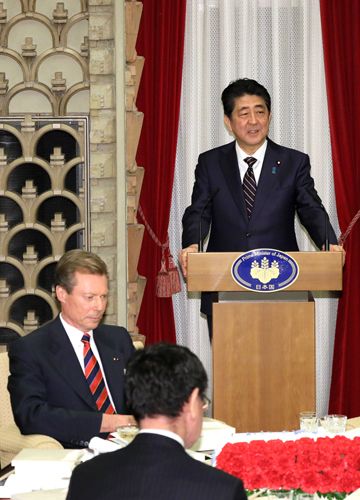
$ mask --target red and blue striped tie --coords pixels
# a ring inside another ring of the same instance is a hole
[[[90,347],[90,336],[88,332],[84,332],[81,340],[84,345],[83,351],[85,376],[89,385],[90,390],[94,397],[96,402],[97,408],[103,413],[111,414],[115,413],[114,409],[110,401],[108,393],[99,364]]]

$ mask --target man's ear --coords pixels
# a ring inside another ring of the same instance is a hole
[[[227,115],[224,115],[224,123],[226,128],[231,135],[233,135],[232,127],[231,125],[231,121]]]
[[[198,400],[199,394],[199,388],[194,388],[189,398],[188,403],[188,408],[189,412],[192,417],[196,417],[198,414],[198,408],[199,404]]]
[[[64,303],[66,300],[67,293],[65,289],[65,288],[61,287],[63,286],[57,285],[55,289],[56,297],[57,299],[60,303]]]

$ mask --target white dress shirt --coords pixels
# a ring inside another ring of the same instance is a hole
[[[267,144],[267,139],[262,145],[255,153],[250,155],[241,149],[236,141],[236,151],[239,168],[242,183],[246,172],[248,168],[248,164],[244,160],[245,158],[250,157],[256,158],[256,162],[253,166],[253,170],[255,178],[256,184],[258,185],[259,180],[262,168],[264,157],[266,152]]]
[[[63,318],[60,312],[60,319],[68,337],[71,343],[75,353],[79,361],[81,368],[85,374],[84,360],[83,351],[84,345],[81,340],[84,332],[81,331],[66,322]],[[99,364],[101,370],[105,385],[107,389],[110,401],[115,410],[115,406],[109,389],[99,353],[95,342],[93,336],[92,330],[88,331],[90,338],[90,346],[93,353],[95,357]]]

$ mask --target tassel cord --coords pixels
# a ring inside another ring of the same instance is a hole
[[[169,239],[168,234],[165,243],[161,243],[161,242],[148,222],[141,206],[139,203],[138,212],[144,223],[145,227],[154,243],[161,248],[162,255],[161,258],[161,265],[160,270],[156,278],[156,297],[171,297],[172,295],[181,291],[181,284],[179,272],[171,254],[169,244]],[[166,264],[168,261],[168,267]]]

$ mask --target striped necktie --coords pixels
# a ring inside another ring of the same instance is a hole
[[[253,157],[248,157],[243,160],[248,164],[248,168],[245,174],[242,185],[243,187],[244,196],[248,218],[250,219],[255,199],[256,191],[257,188],[253,170],[253,165],[256,163],[257,159]]]
[[[84,332],[81,340],[84,345],[83,351],[85,376],[89,385],[90,390],[94,397],[96,402],[97,408],[103,413],[111,414],[115,413],[114,409],[110,401],[107,389],[105,385],[101,369],[97,360],[90,347],[90,336],[88,332]]]

